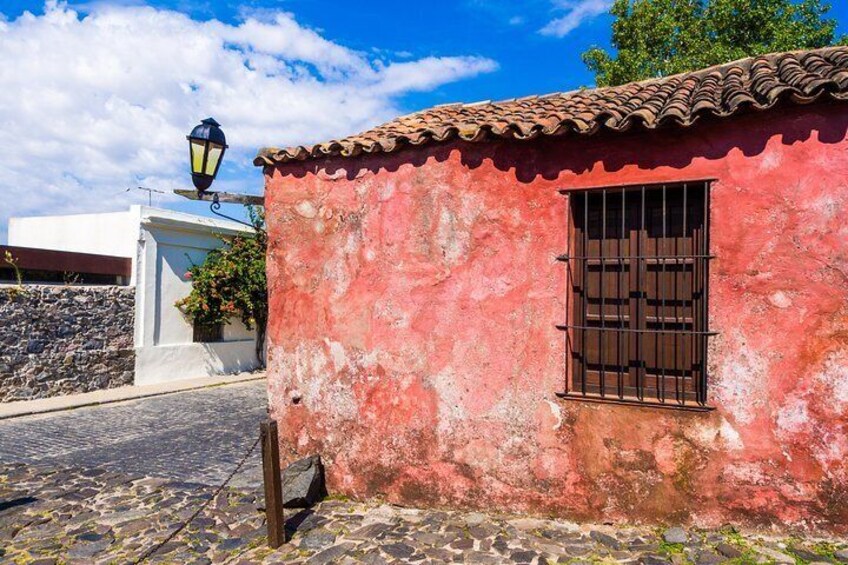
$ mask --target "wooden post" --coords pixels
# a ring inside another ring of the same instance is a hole
[[[266,516],[268,539],[268,543],[271,548],[278,548],[286,541],[284,513],[283,508],[277,423],[273,419],[260,423],[260,428],[262,447]]]

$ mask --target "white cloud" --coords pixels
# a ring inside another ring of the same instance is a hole
[[[231,146],[229,163],[237,162],[252,184],[258,184],[250,162],[258,146],[308,143],[341,136],[363,129],[402,112],[397,106],[398,97],[413,91],[424,91],[496,69],[494,61],[477,57],[434,57],[398,62],[351,50],[298,23],[290,13],[259,12],[232,26],[215,20],[199,21],[177,12],[127,4],[112,5],[94,4],[87,15],[51,0],[41,16],[26,13],[14,20],[0,18],[0,221],[1,236],[9,216],[123,208],[129,204],[124,188],[141,184],[169,189],[187,184],[185,134],[201,119],[211,115],[223,124]]]
[[[557,10],[565,11],[564,15],[551,21],[540,30],[542,34],[563,37],[567,35],[585,22],[607,12],[613,4],[613,0],[555,0],[554,3]]]

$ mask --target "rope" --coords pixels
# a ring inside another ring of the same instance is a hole
[[[210,498],[203,502],[199,508],[175,530],[163,540],[146,551],[132,564],[138,565],[145,561],[155,554],[159,549],[172,540],[186,528],[220,493],[240,470],[254,451],[261,441],[262,437],[260,435],[248,450],[237,465],[220,486],[218,486]]]

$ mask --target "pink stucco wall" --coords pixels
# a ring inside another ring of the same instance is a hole
[[[436,145],[389,154],[266,167],[271,312],[269,386],[272,416],[280,421],[284,457],[317,452],[325,458],[330,490],[357,497],[381,496],[398,503],[551,513],[578,519],[629,521],[681,521],[710,526],[726,522],[848,532],[848,107],[816,105],[656,132],[536,141]],[[711,340],[708,400],[717,410],[701,413],[560,400],[565,359],[563,336],[555,327],[564,317],[565,267],[554,258],[565,250],[567,201],[558,188],[713,178],[712,203],[710,326],[721,334]]]

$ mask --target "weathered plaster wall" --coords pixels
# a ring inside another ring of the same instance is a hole
[[[779,110],[680,130],[523,143],[451,144],[392,154],[284,165],[266,169],[271,304],[269,381],[272,415],[280,420],[285,457],[320,451],[325,460],[330,490],[360,497],[378,495],[397,502],[539,512],[598,520],[688,521],[714,525],[728,521],[848,532],[848,205],[848,106],[817,106]],[[700,413],[557,400],[555,392],[563,390],[564,339],[553,326],[564,318],[565,270],[554,258],[565,249],[567,201],[556,189],[715,177],[712,199],[711,327],[721,333],[711,344],[709,398],[716,411]]]
[[[35,399],[96,390],[132,384],[134,361],[133,338],[134,288],[115,286],[68,286],[26,285],[21,289],[10,285],[0,286],[0,402]]]

